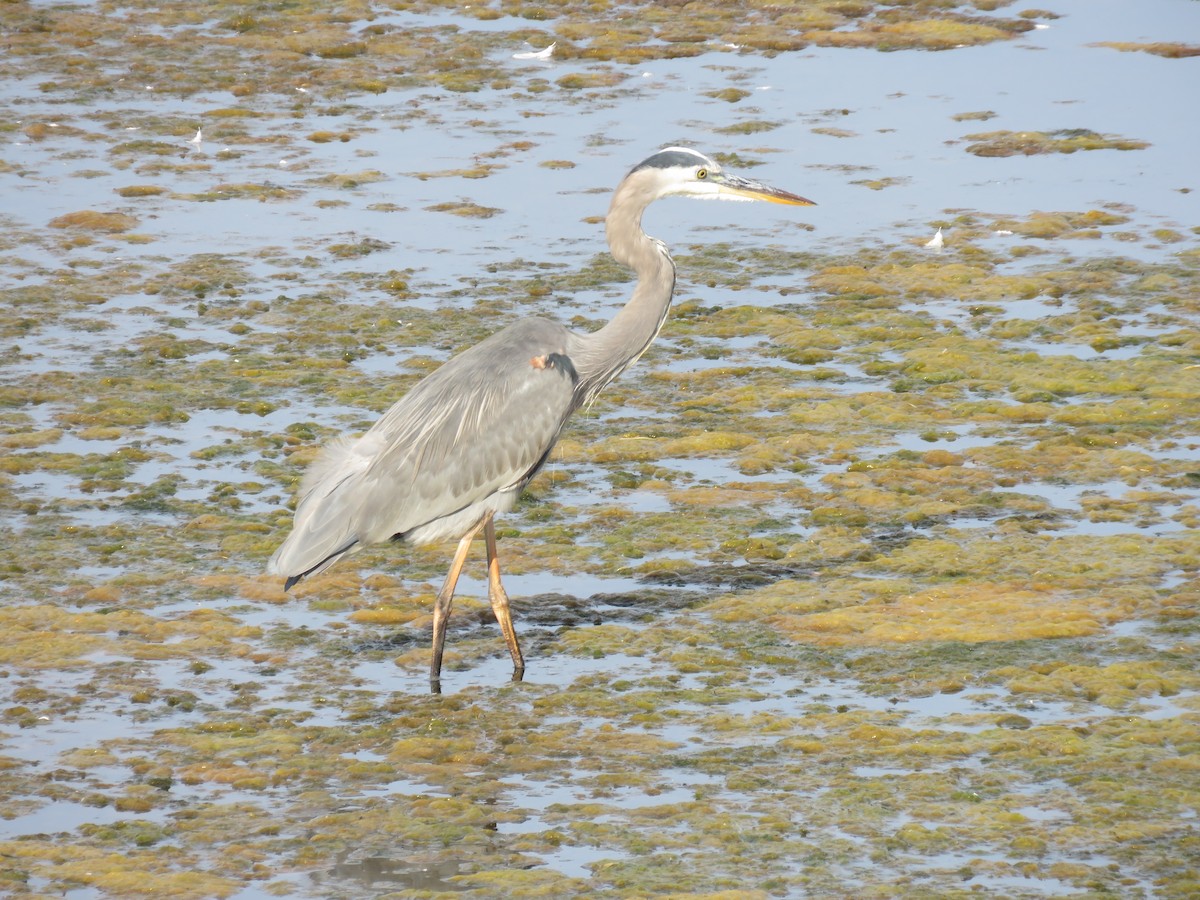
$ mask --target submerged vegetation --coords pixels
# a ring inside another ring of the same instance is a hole
[[[659,342],[572,425],[519,507],[500,524],[510,590],[531,665],[526,682],[511,683],[490,608],[467,587],[451,619],[443,697],[427,694],[429,610],[447,559],[442,549],[377,546],[286,594],[261,568],[289,526],[296,481],[326,439],[364,427],[422,374],[515,316],[535,312],[594,328],[629,291],[628,274],[601,253],[597,218],[585,246],[505,231],[504,194],[486,191],[518,159],[557,180],[605,142],[604,111],[626,100],[634,62],[835,46],[942,49],[1019,36],[1051,12],[1006,12],[1004,4],[440,4],[103,4],[9,6],[0,177],[14,199],[0,235],[0,593],[0,892],[19,897],[87,891],[110,897],[361,896],[967,896],[1195,896],[1200,684],[1196,663],[1200,585],[1200,249],[1197,229],[1116,201],[1056,210],[1038,196],[997,210],[943,210],[944,248],[902,235],[822,246],[797,230],[673,242],[681,286]],[[782,125],[718,65],[701,86],[731,168],[760,165]],[[997,131],[954,153],[1032,155],[1116,146],[1100,133]],[[471,134],[473,151],[446,159],[381,160],[381,135],[410,129]],[[595,115],[575,160],[541,146],[548,106],[559,117]],[[525,42],[556,45],[564,69],[517,77],[508,59]],[[449,270],[410,248],[421,225],[458,229],[427,243],[458,248]],[[860,131],[825,128],[817,134],[852,146]],[[512,104],[511,122],[491,117],[488,105]]]

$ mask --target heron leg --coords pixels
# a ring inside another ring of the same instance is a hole
[[[488,564],[489,598],[494,613],[500,626],[512,658],[514,667],[514,680],[518,680],[525,667],[511,615],[509,600],[501,582],[493,517],[489,512],[484,521],[484,530]]]
[[[433,613],[433,631],[430,676],[431,683],[437,684],[440,679],[446,630],[456,586],[472,542],[484,523],[481,519],[460,541],[444,583],[438,594]]]

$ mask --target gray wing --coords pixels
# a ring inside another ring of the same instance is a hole
[[[569,333],[562,325],[543,319],[521,320],[455,357],[418,384],[360,438],[339,440],[325,450],[302,482],[293,531],[271,559],[267,570],[291,576],[289,584],[368,544],[421,529],[437,534],[438,528],[424,528],[500,494],[516,494],[541,466],[576,404],[577,373],[565,351]],[[471,523],[441,537],[460,536]]]

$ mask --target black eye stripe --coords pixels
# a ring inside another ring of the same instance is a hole
[[[680,148],[670,148],[658,152],[635,167],[633,171],[645,168],[662,168],[689,167],[701,165],[706,169],[711,168],[709,160],[701,154],[691,150]]]

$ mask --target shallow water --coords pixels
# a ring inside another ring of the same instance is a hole
[[[974,46],[877,52],[877,36],[1017,19],[1020,8],[895,6],[834,25],[842,7],[717,7],[523,8],[414,4],[171,5],[101,2],[5,4],[6,58],[0,62],[0,273],[0,531],[0,716],[0,894],[72,897],[644,896],[911,897],[1192,896],[1197,892],[1195,754],[1200,728],[1195,622],[1200,574],[1200,320],[1194,159],[1200,124],[1182,104],[1198,60],[1094,43],[1200,42],[1197,4],[1058,0],[1024,18],[1036,27]],[[675,310],[657,344],[576,421],[501,532],[507,582],[530,669],[514,683],[474,557],[452,615],[441,696],[428,692],[429,612],[448,548],[378,547],[285,595],[261,567],[288,529],[296,479],[321,442],[366,426],[418,376],[519,314],[547,314],[591,329],[623,304],[631,285],[604,257],[601,221],[614,182],[649,151],[678,142],[723,155],[729,166],[817,200],[809,210],[662,201],[644,223],[674,249],[680,277]],[[1143,149],[977,155],[978,133],[1077,130],[1148,143]],[[812,34],[806,47],[768,49],[758,24]],[[559,41],[549,61],[512,58]]]

